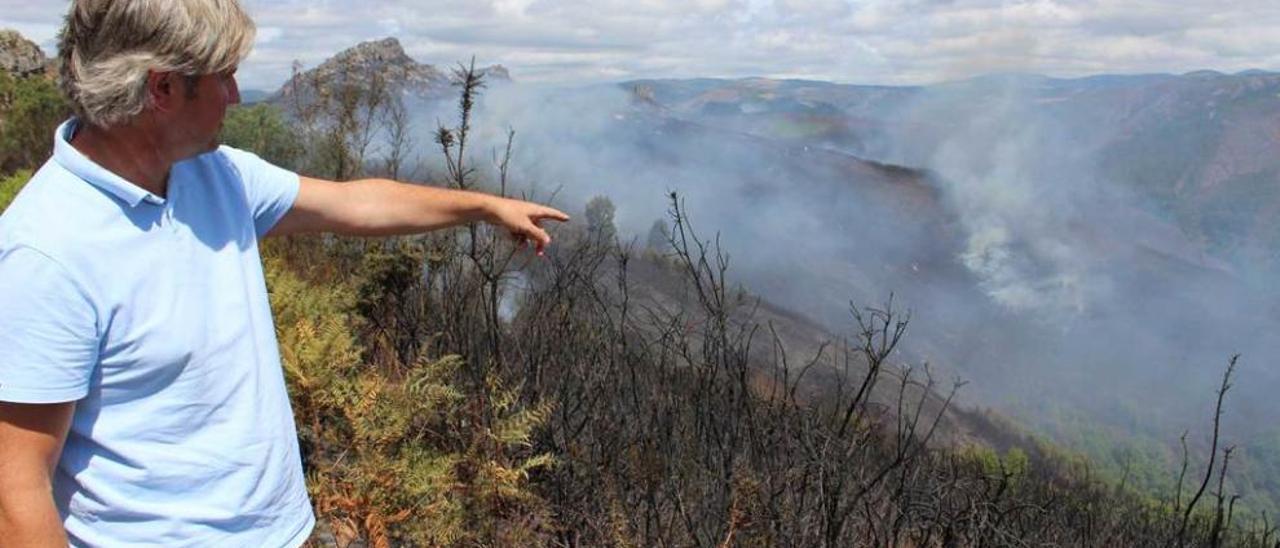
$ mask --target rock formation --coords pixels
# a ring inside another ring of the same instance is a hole
[[[45,71],[47,60],[40,48],[34,43],[13,30],[3,29],[0,33],[0,70],[22,76],[28,76]]]

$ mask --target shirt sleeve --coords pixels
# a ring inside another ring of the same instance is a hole
[[[300,186],[300,177],[295,173],[274,165],[251,153],[223,145],[219,150],[239,175],[244,187],[245,195],[254,220],[256,235],[261,238],[288,212],[296,200]]]
[[[96,311],[91,301],[60,264],[35,249],[19,247],[0,252],[0,401],[19,403],[58,403],[79,400],[87,395],[92,374],[97,366],[99,347]]]

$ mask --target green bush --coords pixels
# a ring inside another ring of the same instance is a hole
[[[518,392],[493,375],[480,387],[458,381],[465,360],[455,355],[418,359],[412,364],[398,363],[394,354],[379,354],[372,360],[359,333],[365,321],[356,311],[369,308],[365,300],[387,298],[370,290],[366,275],[377,279],[383,260],[365,266],[345,280],[335,272],[313,269],[306,258],[334,252],[322,240],[297,240],[267,245],[265,264],[282,356],[306,465],[309,490],[318,513],[341,546],[358,538],[373,546],[507,545],[541,536],[550,519],[544,502],[527,488],[532,471],[552,465],[552,457],[530,451],[532,434],[546,421],[552,411],[548,405],[522,406]]]
[[[70,112],[52,79],[40,76],[21,78],[0,71],[0,173],[7,173],[15,170],[35,168],[49,157],[52,151],[53,131],[60,122],[69,116]]]

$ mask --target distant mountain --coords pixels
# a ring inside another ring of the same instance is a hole
[[[452,80],[449,73],[433,65],[420,63],[408,56],[397,38],[387,38],[380,40],[364,42],[337,54],[316,67],[293,76],[269,100],[279,101],[301,92],[305,94],[317,86],[323,87],[355,77],[365,83],[382,82],[394,93],[406,97],[425,100],[436,100],[452,94]],[[492,81],[511,81],[509,71],[500,64],[479,69]]]
[[[1231,75],[1215,71],[1197,71],[1184,74],[1106,75],[1066,80],[1035,75],[994,75],[924,87],[861,86],[789,80],[747,79],[648,80],[624,83],[623,87],[647,98],[677,117],[706,125],[794,143],[820,146],[887,162],[928,169],[938,151],[957,135],[959,124],[1000,116],[1034,119],[1054,127],[1074,147],[1073,154],[1091,156],[1094,175],[1139,192],[1155,214],[1168,220],[1208,251],[1229,260],[1263,261],[1280,265],[1280,125],[1280,74],[1254,70]]]
[[[14,30],[0,29],[0,70],[22,76],[28,76],[46,71],[49,63],[46,57],[37,45]]]

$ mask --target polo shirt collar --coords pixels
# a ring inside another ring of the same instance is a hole
[[[166,200],[128,181],[95,163],[70,144],[70,140],[78,126],[78,120],[71,118],[60,125],[55,132],[53,157],[56,162],[76,176],[113,195],[134,208],[144,201],[161,206]]]

